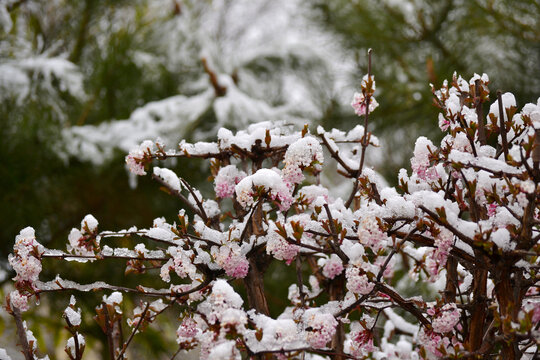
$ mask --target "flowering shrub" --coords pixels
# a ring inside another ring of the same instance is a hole
[[[531,359],[538,356],[540,337],[539,255],[540,104],[526,104],[519,113],[512,94],[500,94],[485,117],[483,110],[489,100],[488,77],[475,75],[469,82],[457,76],[433,92],[436,105],[440,107],[439,125],[446,134],[438,147],[423,136],[416,141],[411,174],[401,169],[398,187],[387,187],[374,170],[364,167],[365,154],[369,145],[378,145],[378,139],[367,130],[370,112],[376,108],[374,77],[368,74],[352,104],[365,121],[348,132],[324,129],[295,131],[285,124],[258,123],[236,133],[221,128],[214,143],[181,143],[179,150],[165,150],[162,144],[146,141],[125,159],[133,173],[144,176],[155,160],[186,156],[210,161],[215,193],[205,195],[169,169],[154,167],[151,172],[154,180],[186,204],[173,224],[157,218],[151,228],[110,231],[99,230],[97,220],[89,214],[70,234],[67,251],[45,249],[36,239],[32,228],[21,230],[9,261],[16,272],[15,289],[7,298],[6,310],[15,316],[26,359],[34,359],[37,350],[20,319],[20,312],[28,310],[28,302],[56,291],[113,291],[96,309],[96,320],[107,335],[111,358],[122,359],[131,340],[166,311],[175,310],[180,324],[176,333],[179,352],[199,347],[201,359],[277,358],[281,359],[350,358],[400,359],[469,358]],[[69,261],[99,261],[110,258],[125,259],[127,272],[141,274],[159,267],[160,275],[155,287],[120,288],[101,281],[83,285],[61,277],[48,281],[38,280],[43,257]],[[278,317],[271,318],[263,280],[271,262],[282,261],[295,270],[296,278],[288,287],[288,305]],[[80,313],[73,297],[64,314],[72,335],[65,349],[70,359],[81,359],[85,347]],[[337,198],[325,184],[323,149],[337,164],[337,172],[352,182],[349,197]],[[144,299],[136,309],[122,309],[123,294],[135,294]],[[133,249],[113,247],[119,237],[133,240]],[[131,335],[126,342],[120,341],[118,327],[131,327]],[[247,297],[242,298],[237,291],[242,286]],[[432,291],[421,290],[421,282]]]

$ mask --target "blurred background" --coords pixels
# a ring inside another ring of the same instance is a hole
[[[242,130],[249,123],[267,120],[283,120],[303,126],[350,129],[360,122],[349,105],[367,68],[366,49],[373,48],[373,71],[377,84],[376,96],[380,106],[371,118],[370,128],[382,139],[382,151],[371,163],[392,184],[400,167],[408,167],[415,138],[420,134],[436,139],[440,135],[437,125],[437,110],[432,104],[430,82],[437,88],[456,71],[467,79],[475,73],[488,73],[492,88],[515,93],[519,107],[540,97],[540,3],[536,0],[307,0],[108,0],[0,0],[0,281],[8,285],[12,276],[6,260],[20,229],[27,226],[35,227],[39,241],[48,247],[64,249],[68,233],[90,212],[100,221],[100,229],[123,229],[135,225],[149,228],[154,218],[164,216],[172,222],[181,205],[147,178],[131,179],[124,166],[125,153],[144,140],[160,138],[172,149],[182,139],[193,141],[212,139],[221,126]],[[68,265],[82,283],[107,277],[115,284],[132,281],[112,266]],[[196,160],[166,164],[194,185],[202,184],[210,173]],[[42,349],[54,349],[66,334],[49,315],[36,312],[31,314],[42,330],[56,335],[41,342]],[[156,328],[147,345],[156,355],[170,354],[171,339],[163,339]],[[49,279],[67,270],[52,262],[45,265],[42,278]],[[88,326],[98,339],[101,332],[90,318]],[[11,331],[2,311],[0,331]],[[58,297],[58,306],[65,307],[69,298]],[[100,293],[88,301],[94,307]]]

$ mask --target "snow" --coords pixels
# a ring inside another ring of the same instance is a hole
[[[74,337],[70,337],[67,342],[66,347],[72,357],[75,358],[76,351],[75,346],[75,341]],[[84,348],[85,344],[85,339],[82,335],[77,333],[77,339],[79,347],[80,348]]]
[[[397,314],[390,308],[385,308],[383,311],[386,316],[387,316],[394,326],[397,329],[405,333],[413,335],[417,333],[419,329],[418,325],[411,324],[402,317]]]
[[[156,177],[157,176],[163,180],[167,185],[169,187],[174,190],[178,192],[181,192],[182,188],[180,180],[178,177],[172,170],[165,168],[154,167],[153,169],[153,173]]]
[[[146,233],[147,237],[159,240],[166,241],[174,241],[177,236],[171,231],[163,228],[157,227],[156,227],[149,229]]]
[[[0,349],[0,360],[12,360],[12,359],[7,353],[5,349],[1,348]]]
[[[492,233],[490,238],[498,247],[504,251],[510,251],[516,248],[516,243],[511,241],[510,235],[509,231],[505,228],[501,228],[499,229],[498,229]]]
[[[90,214],[85,216],[81,223],[81,228],[83,228],[86,226],[91,233],[95,232],[97,231],[98,223],[98,222],[95,217]]]
[[[71,307],[67,307],[64,312],[64,314],[69,321],[70,324],[74,326],[79,326],[81,323],[81,310],[76,311]]]
[[[103,300],[106,304],[111,305],[118,305],[122,303],[123,299],[122,293],[118,291],[116,291],[109,295],[108,297],[104,295]]]
[[[511,93],[508,92],[501,95],[501,98],[504,109],[508,109],[511,107],[516,107],[516,101],[515,96]],[[494,115],[498,120],[499,116],[499,101],[498,98],[495,102],[490,105],[490,108],[489,113]],[[507,117],[505,113],[504,120],[507,121],[508,119]]]

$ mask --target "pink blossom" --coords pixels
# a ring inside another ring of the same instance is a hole
[[[490,217],[492,217],[496,215],[497,207],[498,209],[498,204],[494,203],[490,203],[492,204],[488,204],[487,209],[489,218]]]
[[[255,188],[260,187],[267,191],[270,198],[272,200],[278,201],[280,210],[285,211],[289,209],[293,201],[291,191],[278,173],[280,170],[275,171],[271,169],[260,169],[255,173],[243,179],[236,185],[235,190],[237,200],[241,206],[246,207],[252,205],[255,201],[254,197],[255,193]]]
[[[359,238],[360,243],[371,248],[375,252],[381,249],[385,244],[386,235],[379,227],[377,220],[374,216],[367,215],[361,218],[359,225],[357,234]]]
[[[17,290],[15,290],[11,292],[9,296],[11,303],[12,306],[18,309],[22,312],[26,312],[29,308],[28,301],[28,297],[24,295],[23,295]]]
[[[415,143],[414,156],[410,159],[412,171],[421,179],[424,180],[435,180],[439,178],[436,168],[431,166],[429,157],[430,155],[430,151],[434,151],[436,148],[431,141],[424,137],[419,137]]]
[[[322,147],[317,139],[311,136],[306,136],[289,145],[283,161],[285,165],[282,171],[282,177],[286,184],[291,188],[300,183],[304,180],[304,176],[302,170],[306,167],[314,165],[319,169],[323,161],[323,156]]]
[[[434,315],[432,322],[433,330],[438,333],[446,333],[452,331],[459,321],[460,317],[460,313],[457,307],[454,303],[444,305],[441,309],[437,309],[429,315]]]
[[[162,280],[166,282],[170,282],[170,278],[169,271],[174,270],[177,275],[182,278],[194,278],[197,271],[195,266],[191,260],[191,256],[193,255],[193,251],[189,250],[185,250],[180,247],[169,247],[168,252],[172,258],[167,261],[161,268],[160,273]]]
[[[451,232],[445,229],[440,229],[440,233],[435,237],[434,241],[435,249],[429,253],[430,255],[426,261],[427,269],[431,276],[431,281],[436,281],[439,273],[445,266],[451,249],[453,245],[454,236]]]
[[[181,342],[192,339],[198,334],[200,330],[199,329],[196,322],[190,317],[186,317],[182,322],[178,328],[176,332],[178,342]]]
[[[346,269],[346,275],[347,283],[346,285],[347,289],[356,294],[364,295],[369,293],[373,290],[375,283],[370,283],[368,277],[364,274],[360,275],[360,270],[356,267],[350,267]]]
[[[329,341],[331,341],[336,331],[336,328],[338,324],[337,320],[330,314],[326,313],[322,313],[313,311],[312,313],[306,312],[307,320],[307,325],[312,329],[309,331],[307,331],[307,340],[311,347],[318,349],[324,348]]]
[[[323,275],[329,279],[333,279],[337,276],[342,273],[343,269],[343,264],[341,260],[336,254],[332,254],[330,258],[325,264],[323,268]]]
[[[34,288],[34,283],[38,280],[42,267],[40,257],[44,250],[43,246],[35,239],[35,232],[33,228],[28,227],[20,231],[21,232],[16,237],[14,248],[14,254],[8,255],[8,261],[16,273],[14,280],[19,284],[25,283]]]
[[[213,249],[213,256],[215,257],[216,263],[224,269],[227,275],[232,277],[239,278],[244,278],[247,274],[249,270],[249,263],[245,255],[241,253],[241,250],[237,243],[232,243],[220,247],[218,251]]]
[[[366,114],[366,99],[363,93],[360,93],[356,92],[353,96],[353,101],[352,99],[351,105],[358,116],[361,116]],[[372,96],[370,97],[369,106],[369,112],[372,113],[379,105],[375,98]]]
[[[441,114],[440,113],[439,120],[439,128],[443,131],[447,131],[450,126],[450,121],[447,119]]]
[[[141,176],[146,174],[145,170],[145,166],[146,158],[151,156],[151,155],[154,150],[154,144],[151,140],[146,140],[136,148],[132,149],[126,157],[125,160],[127,165],[129,169],[133,174]]]
[[[266,252],[273,255],[276,259],[281,260],[285,260],[289,265],[297,255],[299,251],[299,247],[296,245],[288,242],[279,235],[275,230],[275,225],[269,229],[269,233],[266,246]]]
[[[222,198],[232,198],[234,193],[235,187],[246,175],[244,171],[240,171],[233,165],[228,165],[220,169],[214,180],[214,186],[215,192],[217,197]]]
[[[351,339],[349,345],[349,352],[352,356],[357,357],[363,357],[367,356],[370,352],[374,351],[373,339],[373,335],[371,331],[365,329],[359,324],[356,321],[351,327],[351,334],[350,332]]]
[[[436,332],[422,328],[418,335],[418,339],[420,343],[424,346],[427,351],[437,357],[441,357],[443,355],[439,349],[440,347],[447,348],[450,344],[450,340],[446,337],[442,336]]]

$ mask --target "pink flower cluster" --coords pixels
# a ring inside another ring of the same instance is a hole
[[[145,166],[146,158],[151,156],[154,149],[154,144],[151,140],[146,140],[136,148],[131,150],[125,159],[127,165],[129,169],[133,174],[141,176],[146,174],[145,170]]]
[[[67,249],[69,253],[84,256],[94,256],[94,245],[99,245],[99,241],[96,237],[97,233],[98,222],[93,215],[88,215],[81,221],[81,230],[74,228],[72,229],[68,237],[68,242]]]
[[[434,281],[437,279],[439,272],[443,269],[446,264],[451,248],[452,248],[454,236],[451,232],[441,227],[440,232],[436,237],[434,241],[435,249],[431,253],[431,255],[426,262],[427,269],[431,276],[431,280]]]
[[[317,139],[311,136],[306,136],[296,141],[289,146],[285,154],[283,161],[285,165],[282,171],[282,177],[286,184],[291,188],[300,183],[304,180],[304,176],[302,170],[306,167],[314,165],[320,171],[320,166],[323,162],[323,156],[322,147]]]
[[[460,313],[455,303],[453,303],[444,305],[441,309],[433,308],[429,309],[428,312],[429,315],[433,316],[432,325],[434,331],[441,334],[446,333],[452,331],[459,321],[460,317]]]
[[[285,260],[288,265],[294,260],[297,255],[299,251],[299,247],[296,245],[288,242],[275,232],[275,228],[269,229],[269,233],[266,246],[266,250],[268,254],[273,254],[274,257],[279,260]]]
[[[363,93],[360,93],[356,92],[353,96],[353,101],[352,99],[351,105],[358,116],[361,116],[366,114],[366,108],[367,110],[366,102],[366,98]],[[372,113],[379,105],[375,98],[372,95],[370,98],[369,108],[369,112]]]
[[[237,200],[243,207],[247,207],[253,204],[255,194],[254,187],[261,187],[268,192],[268,194],[271,200],[276,200],[279,204],[279,208],[282,212],[288,210],[293,201],[292,195],[290,190],[279,174],[275,171],[271,169],[259,169],[256,173],[246,177],[236,185],[235,189]]]
[[[418,334],[418,339],[420,343],[424,346],[426,350],[437,357],[441,357],[443,355],[439,349],[440,347],[447,348],[450,344],[450,340],[446,337],[442,336],[434,331],[426,330],[423,327]]]
[[[217,197],[222,198],[232,198],[234,193],[235,187],[242,179],[246,177],[246,173],[237,169],[235,165],[228,165],[220,169],[214,180],[214,186],[215,192]]]
[[[365,295],[370,293],[373,289],[375,285],[374,283],[370,283],[368,277],[364,274],[360,274],[360,269],[356,267],[348,267],[346,270],[346,276],[347,282],[346,286],[348,290],[349,290],[355,294]]]
[[[430,165],[429,154],[430,156],[430,150],[434,151],[436,148],[430,140],[424,137],[419,137],[415,144],[414,155],[411,159],[411,166],[413,173],[417,175],[419,179],[426,180],[434,180],[438,179],[439,175],[434,167]]]
[[[379,227],[377,220],[374,216],[367,215],[361,218],[359,225],[357,234],[359,238],[360,243],[371,248],[375,252],[381,249],[385,244],[386,235]]]
[[[16,273],[15,280],[17,284],[22,286],[27,285],[33,288],[35,281],[37,281],[42,268],[40,257],[44,250],[43,246],[35,239],[35,232],[33,228],[28,227],[20,231],[19,235],[16,236],[14,248],[14,253],[8,256],[8,261]]]
[[[364,329],[361,325],[357,323],[353,323],[351,327],[350,337],[351,337],[349,352],[352,356],[361,358],[367,356],[370,352],[374,351],[373,338],[373,334],[371,331]]]
[[[178,328],[176,332],[177,338],[177,342],[180,343],[193,340],[199,333],[200,331],[195,320],[190,317],[186,317],[182,322]]]
[[[324,265],[323,270],[323,275],[329,279],[333,279],[340,274],[341,274],[344,268],[341,259],[336,254],[332,254],[330,258],[331,259],[328,259]]]
[[[306,312],[307,320],[307,325],[312,329],[309,331],[307,331],[307,340],[311,347],[318,349],[324,348],[328,342],[332,340],[332,338],[335,334],[338,323],[334,316],[328,313],[321,313],[315,310],[311,311]]]
[[[29,308],[28,302],[28,298],[29,297],[22,294],[17,290],[15,290],[11,292],[9,296],[11,304],[12,307],[16,307],[18,309],[22,312],[26,312]]]
[[[192,250],[186,251],[179,247],[169,247],[168,252],[172,257],[161,267],[160,276],[164,282],[170,282],[170,276],[169,271],[174,270],[177,275],[182,278],[186,278],[187,277],[192,278],[195,276],[197,269],[193,264],[190,257],[194,254]]]
[[[232,243],[220,247],[218,252],[213,249],[213,254],[215,258],[216,263],[224,269],[227,275],[236,278],[244,278],[247,274],[249,270],[249,263],[245,255],[241,254],[241,250],[238,244]]]

